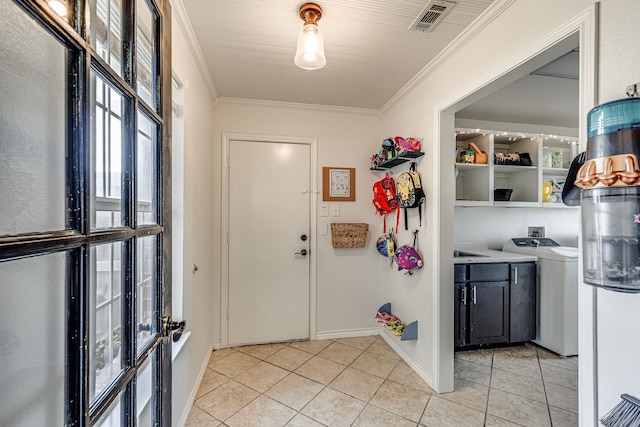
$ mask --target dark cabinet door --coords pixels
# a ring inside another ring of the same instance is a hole
[[[490,344],[508,342],[509,338],[509,280],[504,281],[490,282],[471,282],[469,285],[469,322],[470,326],[469,335],[469,344],[473,345]]]
[[[467,345],[467,314],[468,292],[468,288],[465,282],[455,283],[455,292],[454,315],[454,347],[460,347]]]
[[[536,338],[536,301],[537,297],[536,292],[536,263],[515,263],[510,265],[510,342],[522,342],[532,340]]]

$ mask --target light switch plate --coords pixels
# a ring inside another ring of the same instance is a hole
[[[340,208],[339,204],[335,204],[331,205],[331,215],[332,217],[336,217],[340,216]]]
[[[320,235],[327,235],[328,233],[328,225],[326,221],[322,221],[320,224],[320,229],[319,231]]]
[[[322,206],[321,204],[321,209],[320,216],[323,217],[328,217],[329,215],[329,210],[328,205],[324,204]]]

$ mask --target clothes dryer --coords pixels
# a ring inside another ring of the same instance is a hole
[[[504,244],[502,250],[507,252],[538,256],[537,269],[537,337],[535,343],[565,357],[578,354],[578,248],[574,247],[561,246],[551,238],[513,238]]]

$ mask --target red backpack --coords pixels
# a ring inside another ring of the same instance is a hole
[[[385,177],[373,184],[373,203],[378,213],[384,217],[384,233],[386,233],[386,214],[393,212],[395,210],[397,211],[396,226],[396,231],[398,227],[400,213],[399,204],[396,192],[396,188],[394,180],[387,173]]]

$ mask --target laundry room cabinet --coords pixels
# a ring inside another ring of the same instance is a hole
[[[469,149],[471,142],[488,155],[487,164],[463,163],[457,157],[455,165],[456,189],[456,206],[469,207],[493,206],[498,207],[541,207],[568,208],[554,195],[552,202],[543,196],[543,182],[552,182],[561,186],[568,172],[568,166],[577,154],[578,140],[572,137],[563,137],[545,134],[457,129],[456,134],[456,152],[460,153]],[[526,165],[498,164],[493,156],[497,155],[499,159],[504,153],[525,154],[531,163]],[[495,196],[495,189],[511,189],[510,200],[502,200]]]
[[[455,293],[454,312],[454,346],[460,348],[529,341],[535,339],[536,265],[532,262],[525,263],[488,263],[456,264],[454,268]]]

